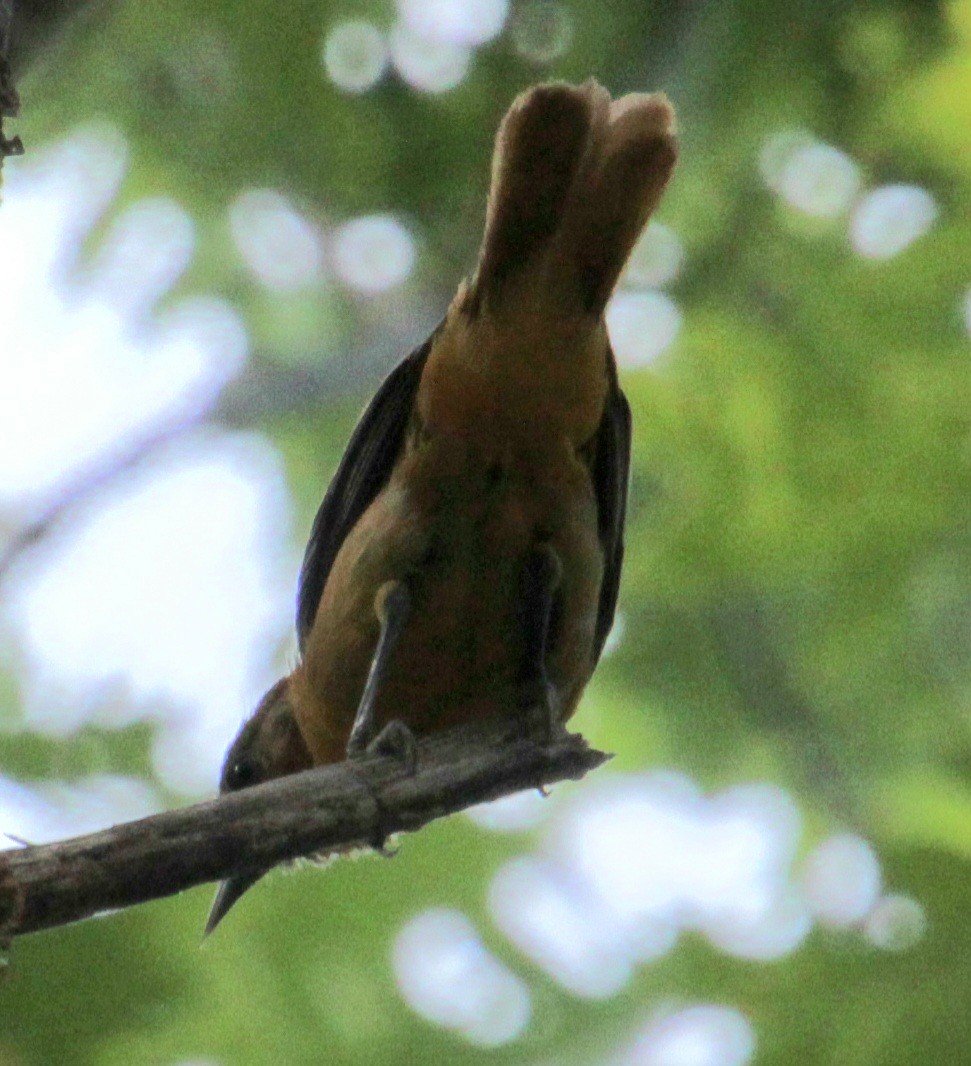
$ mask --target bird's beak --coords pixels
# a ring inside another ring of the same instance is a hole
[[[268,871],[262,870],[249,874],[236,875],[222,882],[217,891],[204,931],[204,936],[210,935],[232,907],[251,886]]]

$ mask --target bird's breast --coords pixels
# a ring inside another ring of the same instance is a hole
[[[317,762],[341,758],[379,635],[373,597],[385,581],[404,580],[411,594],[412,610],[378,697],[377,720],[400,719],[420,733],[493,713],[515,713],[521,685],[525,646],[522,618],[523,569],[537,543],[551,544],[564,570],[556,595],[548,667],[569,714],[592,669],[592,647],[602,569],[594,494],[589,470],[568,440],[538,437],[528,448],[497,426],[485,441],[439,434],[425,435],[410,444],[386,485],[341,547],[327,582],[298,676],[297,716]]]

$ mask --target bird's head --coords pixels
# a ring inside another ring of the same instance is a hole
[[[227,752],[221,772],[219,790],[221,794],[229,793],[309,768],[312,761],[295,718],[289,694],[289,678],[283,678],[268,690],[252,715],[244,724]]]
[[[243,725],[228,751],[221,772],[219,788],[220,794],[234,792],[312,767],[312,760],[296,721],[289,693],[289,678],[283,678],[269,689],[250,718]],[[252,873],[235,875],[222,882],[215,897],[205,929],[206,936],[212,932],[233,905],[266,871],[260,870]]]

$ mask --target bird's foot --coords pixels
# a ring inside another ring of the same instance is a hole
[[[524,716],[526,737],[535,744],[545,747],[565,735],[566,729],[560,717],[556,689],[546,678],[537,678],[525,684],[522,689],[521,700]]]
[[[368,744],[366,751],[370,754],[394,757],[400,762],[406,774],[411,777],[416,773],[418,764],[418,750],[416,737],[413,732],[403,721],[395,719],[387,723],[374,739]]]

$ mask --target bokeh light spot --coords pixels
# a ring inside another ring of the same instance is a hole
[[[470,47],[479,46],[493,39],[501,32],[508,14],[509,0],[397,0],[397,8],[402,21],[419,37],[431,42]]]
[[[623,279],[628,284],[651,287],[660,287],[673,281],[680,273],[684,260],[684,247],[678,235],[667,225],[651,221],[636,244],[628,261]]]
[[[177,391],[173,382],[158,386],[162,395],[169,395],[172,403],[181,398],[181,411],[202,410],[207,406],[216,384],[223,385],[242,365],[249,351],[249,338],[239,313],[233,306],[216,297],[200,295],[187,297],[169,305],[156,316],[158,348],[164,356],[170,372],[178,366],[185,377],[192,369],[200,377],[207,373],[217,380],[204,392],[197,390],[187,395],[188,390]]]
[[[468,46],[428,38],[419,34],[405,22],[399,22],[391,32],[391,54],[393,63],[398,73],[407,84],[420,91],[430,93],[442,93],[455,88],[465,79],[473,53]]]
[[[25,520],[74,474],[103,460],[119,446],[153,428],[205,409],[244,362],[247,344],[238,313],[214,300],[182,301],[151,323],[148,313],[182,273],[191,257],[194,242],[192,221],[178,204],[166,199],[141,200],[114,219],[87,269],[76,269],[77,251],[118,189],[126,163],[125,143],[112,131],[80,130],[33,157],[27,165],[9,168],[0,220],[0,245],[18,248],[18,256],[0,257],[0,290],[5,294],[4,339],[0,353],[0,511],[11,526]]]
[[[652,291],[636,292],[622,290],[614,295],[607,307],[606,318],[611,345],[621,367],[632,369],[651,365],[674,341],[680,331],[682,320],[681,311],[672,299],[664,293]]]
[[[0,257],[0,271],[6,308],[16,308],[18,299],[39,297],[40,282],[62,281],[67,270],[74,267],[81,244],[118,192],[128,164],[128,144],[116,127],[91,125],[77,128],[64,138],[18,159],[7,160],[4,165],[3,209],[0,213],[0,246],[18,249],[18,255]]]
[[[389,63],[389,46],[385,36],[375,25],[367,21],[353,20],[336,24],[326,36],[322,50],[322,61],[328,77],[339,88],[350,93],[363,93],[375,86],[381,79]]]
[[[51,781],[27,784],[16,782],[0,774],[0,850],[16,846],[15,842],[2,834],[9,833],[30,843],[42,843],[97,831],[116,823],[140,818],[156,812],[162,807],[161,797],[151,785],[140,779],[118,775],[103,774],[90,776],[70,783]]]
[[[853,834],[846,833],[834,835],[821,842],[806,858],[803,874],[803,883],[807,901],[813,914],[822,924],[837,928],[844,928],[861,922],[875,903],[880,893],[881,877],[879,861],[873,848],[865,839]]]
[[[442,908],[433,908],[420,913],[405,924],[397,936],[393,950],[393,964],[398,986],[405,1001],[419,1014],[435,1024],[458,1032],[473,1044],[486,1047],[499,1046],[516,1040],[526,1028],[532,1011],[529,993],[524,983],[489,952],[482,943],[471,922],[459,912]]]
[[[846,212],[860,184],[859,168],[845,153],[829,145],[819,143],[806,146],[798,151],[790,158],[781,178],[781,195],[790,205],[810,215],[825,218],[836,217]]]
[[[334,238],[332,253],[335,273],[346,286],[366,295],[376,295],[401,285],[411,275],[416,259],[415,243],[411,234],[398,220],[388,215],[370,215],[351,220],[338,229]]]
[[[919,187],[907,185],[889,185],[873,190],[860,199],[852,214],[850,228],[851,243],[856,251],[866,258],[881,260],[890,258],[902,252],[930,229],[937,216],[938,210],[934,199],[928,191]]]
[[[90,721],[110,728],[150,716],[160,724],[154,748],[155,769],[165,786],[180,792],[200,792],[213,787],[224,747],[266,684],[274,649],[289,627],[289,576],[272,556],[286,540],[288,506],[282,468],[275,452],[258,436],[209,436],[169,448],[75,515],[69,529],[51,534],[42,545],[22,558],[5,583],[2,619],[20,655],[26,725],[37,731],[63,737]]]
[[[923,938],[927,929],[927,916],[923,906],[917,901],[904,895],[892,894],[880,899],[867,915],[864,925],[864,936],[876,947],[893,952],[909,950]]]
[[[712,1004],[699,1004],[679,1010],[673,1010],[649,1021],[628,1051],[617,1060],[617,1066],[745,1066],[752,1061],[757,1046],[752,1025],[745,1016],[733,1008]]]
[[[688,843],[696,810],[702,799],[698,790],[688,779],[676,774],[656,774],[645,780],[615,778],[587,789],[568,806],[560,821],[552,826],[554,852],[561,855],[620,915],[635,918],[645,913],[676,914],[679,908],[680,856]]]
[[[86,297],[108,301],[120,316],[132,318],[148,312],[182,275],[192,258],[195,241],[194,226],[186,211],[174,201],[166,198],[149,198],[134,203],[113,221],[85,277]]]
[[[761,901],[758,907],[717,913],[703,920],[701,924],[709,940],[719,949],[736,957],[764,961],[781,958],[789,954],[801,945],[811,931],[812,918],[802,893],[792,886],[784,886]]]
[[[571,883],[555,865],[532,858],[523,858],[511,861],[498,872],[490,888],[489,903],[494,920],[507,937],[564,987],[580,996],[601,1000],[615,994],[626,985],[631,975],[631,960],[624,926],[581,884]]]
[[[482,828],[501,833],[524,832],[534,828],[543,822],[551,810],[551,804],[548,797],[544,797],[538,790],[532,789],[515,793],[487,803],[477,805],[467,810],[466,815],[476,824]]]
[[[273,190],[263,189],[244,192],[229,207],[229,222],[233,240],[244,261],[255,277],[269,289],[284,292],[306,287],[318,279],[321,271],[322,249],[320,234],[292,205],[282,194]]]
[[[518,5],[513,14],[510,25],[510,33],[515,51],[523,58],[538,65],[544,65],[553,62],[567,52],[573,40],[575,24],[572,14],[565,5],[554,0],[531,0],[525,3]]]
[[[630,956],[645,959],[669,949],[681,928],[700,930],[725,950],[744,958],[774,958],[793,950],[808,933],[810,921],[806,906],[790,877],[792,858],[801,827],[798,812],[786,793],[766,783],[740,786],[706,798],[689,779],[670,772],[640,776],[626,775],[583,789],[561,806],[550,824],[546,845],[556,860],[593,894],[623,932]]]

